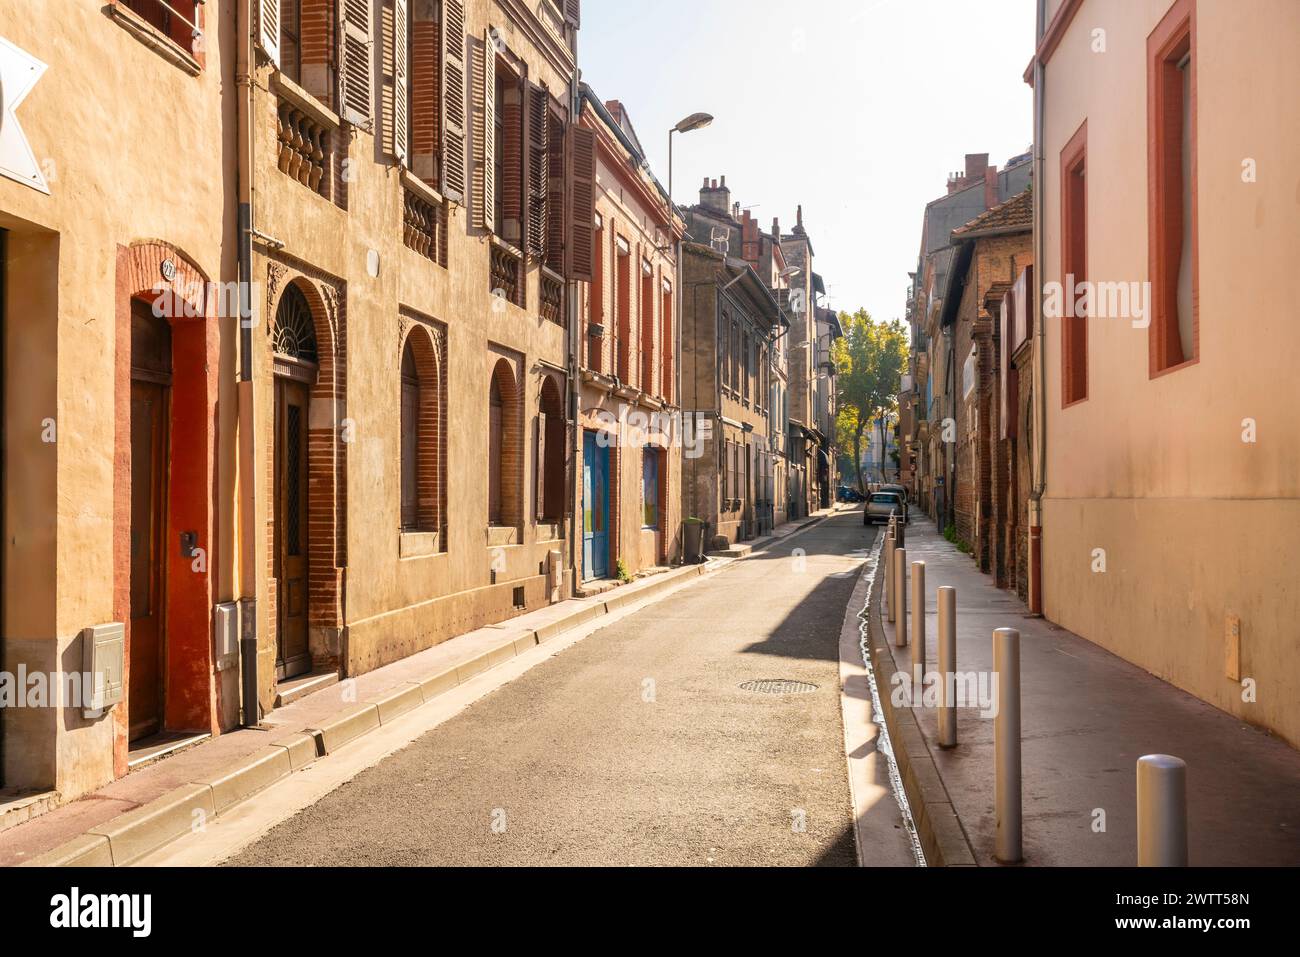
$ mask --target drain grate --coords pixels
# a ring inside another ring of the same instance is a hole
[[[818,686],[811,683],[789,679],[756,679],[743,682],[738,686],[744,690],[762,694],[781,695],[810,693],[817,690]]]

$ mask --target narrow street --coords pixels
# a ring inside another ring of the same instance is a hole
[[[590,636],[511,682],[279,825],[228,862],[243,865],[635,865],[853,865],[855,861],[837,666],[839,629],[871,538],[856,511],[835,517]],[[817,686],[801,694],[756,693],[739,686],[753,679],[789,679]],[[896,846],[879,849],[885,861],[907,860],[904,832],[896,829]],[[256,801],[275,800],[274,788]]]

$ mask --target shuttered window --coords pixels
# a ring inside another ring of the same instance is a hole
[[[552,111],[548,117],[547,134],[548,157],[547,170],[546,251],[545,260],[547,265],[558,274],[565,275],[565,233],[567,220],[565,206],[565,175],[566,171],[565,148],[566,139],[565,124],[559,115]]]
[[[589,283],[592,277],[595,203],[595,158],[596,148],[594,132],[575,124],[571,124],[568,154],[571,186],[570,242],[568,278]]]
[[[409,0],[388,0],[383,9],[383,132],[385,153],[409,166],[410,152],[410,76],[409,71],[411,40],[409,10]]]
[[[530,82],[528,86],[527,121],[527,218],[526,241],[528,251],[539,255],[545,253],[548,228],[547,222],[549,187],[549,144],[548,127],[550,115],[549,95],[546,89]]]
[[[370,0],[342,0],[343,42],[343,118],[354,125],[368,125],[371,120],[371,88],[372,84],[371,57]]]
[[[441,151],[442,192],[449,198],[463,203],[466,189],[466,123],[465,10],[463,0],[443,0],[442,36],[443,44],[441,92],[442,96]]]
[[[475,120],[474,138],[476,194],[473,205],[473,225],[491,231],[497,230],[497,185],[500,174],[497,149],[500,132],[498,120],[498,87],[496,75],[496,53],[491,29],[483,35],[474,68],[473,85]]]

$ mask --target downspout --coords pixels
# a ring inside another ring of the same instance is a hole
[[[257,606],[255,429],[252,342],[252,222],[253,120],[254,112],[252,0],[239,0],[237,11],[236,83],[237,87],[238,238],[237,249],[240,296],[240,359],[237,395],[238,421],[238,482],[241,682],[243,707],[242,722],[245,727],[256,726],[260,720],[258,669],[258,611]]]
[[[1045,65],[1036,54],[1033,70],[1034,84],[1034,101],[1033,240],[1035,287],[1033,291],[1035,343],[1032,397],[1034,424],[1032,439],[1032,489],[1029,501],[1029,570],[1028,605],[1031,613],[1042,615],[1043,611],[1042,588],[1042,503],[1046,486],[1045,332],[1041,296],[1045,249],[1044,225],[1045,221],[1044,189],[1045,173],[1044,139],[1045,115],[1044,89],[1045,85]],[[1045,31],[1046,0],[1037,0],[1036,46],[1041,43]]]
[[[576,598],[582,581],[580,543],[585,530],[583,526],[584,514],[581,503],[582,489],[577,465],[584,452],[584,438],[580,420],[581,398],[581,344],[583,331],[580,327],[581,313],[579,306],[581,283],[566,276],[567,289],[566,306],[569,334],[569,418],[572,425],[570,439],[569,470],[570,507],[569,562],[572,577],[569,595]],[[577,68],[570,80],[570,115],[574,124],[580,122],[582,106]],[[574,38],[575,62],[577,40],[576,31]]]

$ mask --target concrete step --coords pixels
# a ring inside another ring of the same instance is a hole
[[[307,695],[339,682],[339,675],[337,670],[314,672],[306,675],[280,682],[277,686],[276,708],[281,708]]]

